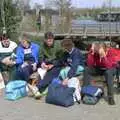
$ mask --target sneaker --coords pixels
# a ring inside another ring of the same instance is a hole
[[[47,88],[41,93],[43,97],[44,96],[47,95],[48,91],[48,88]]]
[[[117,87],[117,93],[120,94],[120,82]]]
[[[80,100],[75,101],[79,104],[80,104]]]
[[[115,101],[114,101],[113,97],[109,97],[108,100],[108,104],[111,105],[115,105]]]
[[[40,92],[38,90],[34,95],[35,100],[36,99],[40,99],[42,96]]]
[[[40,99],[42,95],[41,94],[36,86],[31,86],[33,85],[28,84],[28,87],[31,91],[35,99]]]

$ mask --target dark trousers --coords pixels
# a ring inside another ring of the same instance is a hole
[[[103,69],[92,67],[93,68],[87,67],[86,67],[84,71],[83,85],[85,86],[90,84],[91,80],[93,80],[92,76],[95,75],[104,75],[105,79],[107,83],[108,93],[108,97],[112,97],[111,96],[113,97],[113,91],[114,93],[113,86],[113,81],[116,70],[115,68],[111,69]]]
[[[45,75],[43,80],[40,80],[37,86],[38,87],[40,92],[43,92],[48,86],[52,81],[54,78],[58,77],[61,69],[61,67],[55,67],[53,68],[46,73],[46,75]]]
[[[1,72],[3,76],[3,78],[7,84],[8,80],[14,80],[15,78],[16,70],[16,66],[10,66],[0,63],[0,72]]]
[[[22,68],[21,66],[18,66],[16,72],[16,79],[26,80],[24,81],[29,82],[29,78],[30,76],[33,72],[32,65],[28,65],[28,66]]]

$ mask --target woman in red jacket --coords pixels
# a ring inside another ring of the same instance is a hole
[[[111,48],[108,48],[104,43],[102,44],[95,43],[97,44],[93,44],[88,54],[87,63],[87,67],[85,68],[83,81],[83,85],[89,85],[91,80],[93,80],[92,75],[104,75],[105,79],[107,83],[108,91],[108,104],[110,105],[114,105],[115,103],[113,93],[113,82],[114,76],[116,69],[115,70],[116,66],[116,63],[114,57],[114,55],[112,53]]]

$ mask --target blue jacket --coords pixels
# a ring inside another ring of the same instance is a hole
[[[17,56],[16,60],[16,64],[22,64],[24,61],[24,48],[20,45],[19,45],[16,51],[16,56]],[[34,57],[35,61],[35,63],[38,63],[39,55],[39,47],[40,49],[39,45],[36,44],[31,42],[30,47],[32,51],[32,56]]]
[[[67,54],[65,60],[66,58],[66,63],[68,67],[69,65],[70,69],[68,73],[68,76],[66,77],[70,78],[76,75],[76,72],[79,65],[83,66],[84,64],[83,60],[83,56],[79,49],[75,48],[73,48],[72,52]]]

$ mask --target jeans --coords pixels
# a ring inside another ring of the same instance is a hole
[[[61,67],[53,67],[51,70],[47,71],[46,75],[44,76],[43,80],[40,80],[37,86],[40,92],[43,92],[48,86],[52,81],[54,78],[57,78],[61,69]]]
[[[30,76],[33,72],[32,65],[29,65],[22,68],[21,65],[17,68],[16,73],[16,79],[26,80],[24,81],[29,82],[29,78]]]
[[[115,68],[107,69],[102,69],[95,67],[86,67],[84,71],[83,86],[89,85],[91,81],[92,80],[93,80],[92,76],[95,75],[104,75],[105,79],[107,83],[108,95],[108,97],[113,96],[113,91],[114,93],[113,86],[113,82],[114,76],[116,72],[116,69]]]

